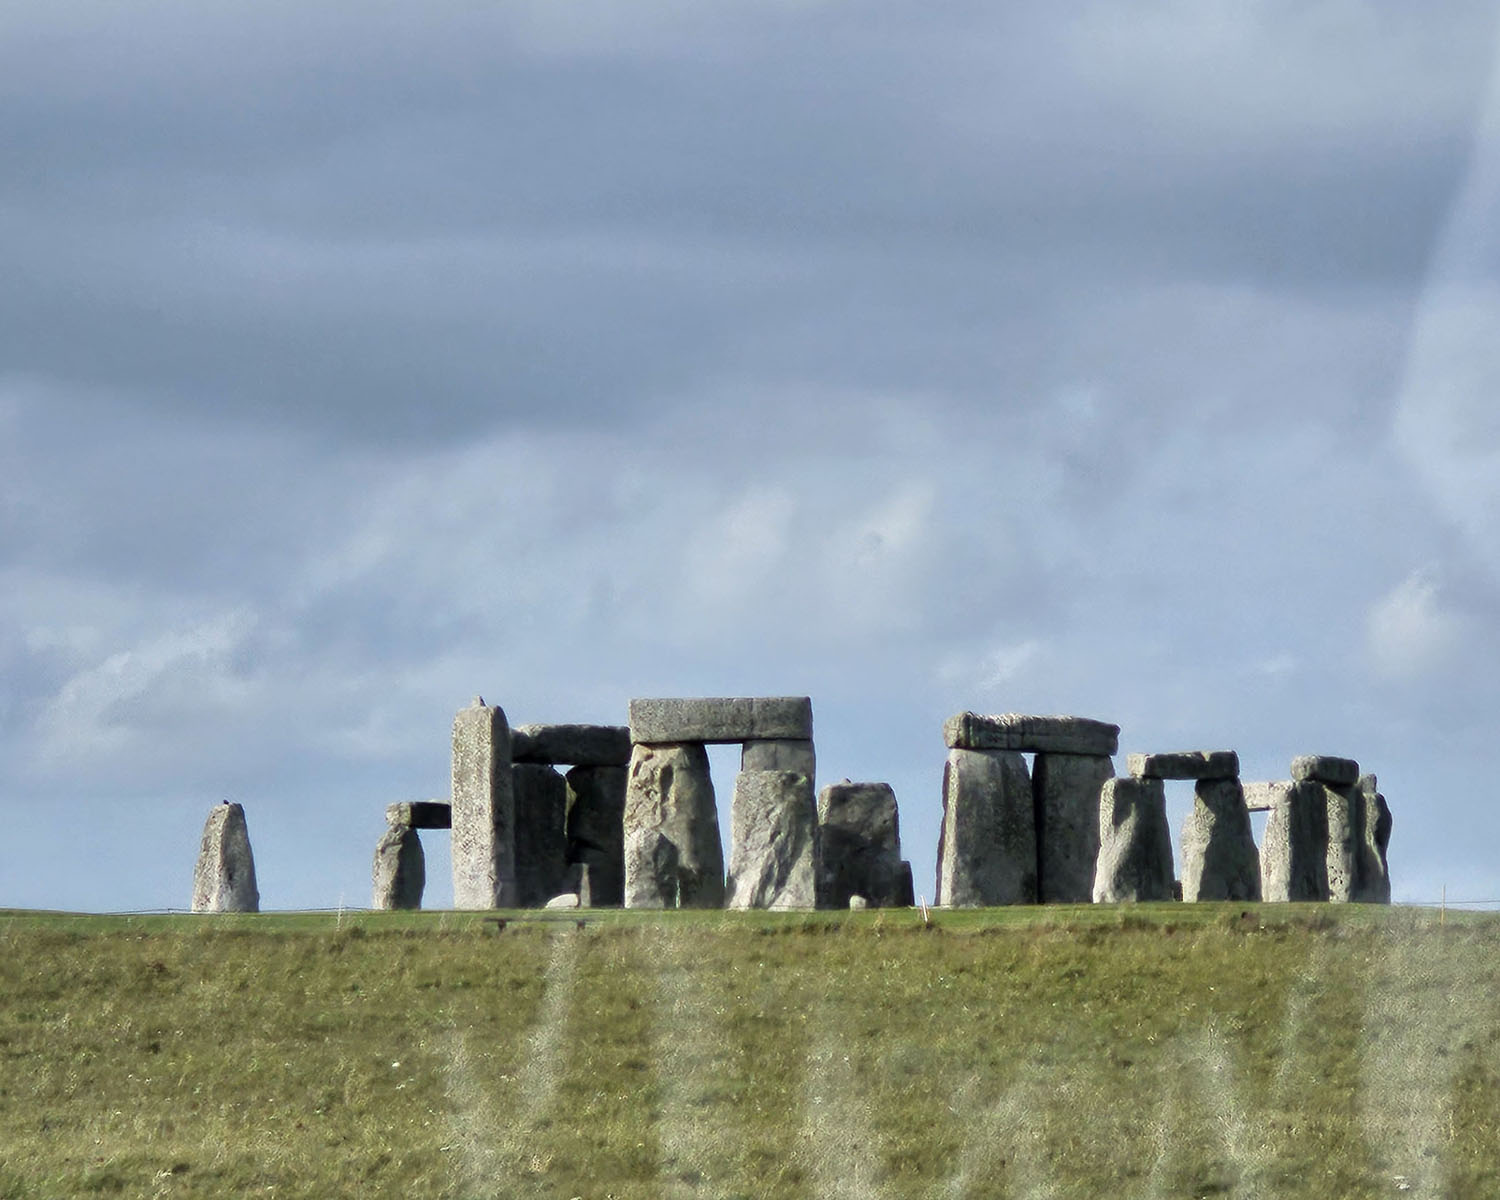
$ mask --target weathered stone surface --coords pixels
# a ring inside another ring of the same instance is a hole
[[[1258,804],[1269,812],[1260,852],[1262,887],[1262,899],[1268,902],[1319,901],[1328,899],[1327,860],[1328,845],[1327,804],[1323,786],[1309,781],[1276,781],[1244,785],[1247,797],[1254,795]]]
[[[944,725],[945,744],[951,749],[1065,753],[1092,756],[1109,756],[1118,752],[1119,726],[1086,718],[1070,716],[1042,716],[1009,713],[986,715],[965,712],[949,718]]]
[[[1183,868],[1181,882],[1182,899],[1187,902],[1221,900],[1258,901],[1261,896],[1260,861],[1241,787],[1237,779],[1203,779],[1196,782],[1194,806],[1185,821],[1182,836]]]
[[[516,905],[514,801],[509,729],[504,712],[478,698],[454,717],[451,808],[451,854],[454,904],[457,909],[484,909]]]
[[[638,744],[704,743],[731,743],[755,740],[811,740],[813,735],[811,699],[807,697],[761,697],[750,698],[636,699],[629,701],[630,740]]]
[[[628,727],[581,724],[525,724],[512,728],[512,762],[593,767],[625,767],[629,763],[631,741]]]
[[[913,907],[916,903],[916,896],[914,888],[914,878],[910,862],[903,860],[897,882],[894,904],[895,907]]]
[[[259,896],[252,853],[242,804],[225,802],[215,806],[211,811],[204,828],[194,874],[191,906],[192,912],[259,912]]]
[[[582,902],[589,907],[619,907],[624,900],[624,813],[628,771],[619,767],[575,767],[566,774],[567,798],[567,856],[569,863],[587,865],[590,893]]]
[[[1038,854],[1038,897],[1042,903],[1089,903],[1091,896],[1099,845],[1099,798],[1104,781],[1114,776],[1113,761],[1107,756],[1038,752],[1033,763],[1032,780]]]
[[[1092,898],[1097,903],[1173,900],[1175,888],[1173,857],[1165,805],[1165,787],[1161,779],[1130,777],[1106,780],[1101,789],[1100,812],[1100,850],[1097,863]]]
[[[847,781],[822,788],[817,803],[820,856],[818,904],[833,908],[844,908],[852,895],[860,895],[877,908],[899,904],[902,866],[897,805],[893,789],[886,783],[856,783]]]
[[[1392,817],[1384,796],[1378,792],[1375,776],[1368,775],[1360,778],[1356,787],[1362,806],[1361,836],[1358,844],[1357,861],[1358,884],[1353,899],[1360,902],[1390,904],[1391,896],[1387,851],[1392,824]]]
[[[543,907],[550,910],[573,909],[580,907],[580,897],[574,893],[561,893],[547,900]]]
[[[1170,779],[1174,780],[1233,779],[1239,775],[1239,763],[1236,751],[1184,751],[1178,752],[1147,754],[1134,753],[1127,756],[1127,769],[1129,774],[1137,778]]]
[[[813,909],[816,903],[817,814],[811,781],[805,776],[791,771],[750,771],[737,774],[731,809],[731,851],[727,889],[727,907],[734,909]]]
[[[388,826],[401,826],[414,829],[451,829],[451,804],[432,800],[412,802],[404,802],[388,805],[385,811]]]
[[[517,906],[538,907],[560,892],[567,863],[566,817],[567,809],[567,787],[563,776],[550,765],[523,762],[512,767],[515,829],[515,867]]]
[[[1323,755],[1302,755],[1294,758],[1291,764],[1291,773],[1294,780],[1301,781],[1310,780],[1337,787],[1346,787],[1355,785],[1360,776],[1359,765],[1355,760]]]
[[[816,780],[816,760],[814,744],[810,739],[777,739],[746,742],[742,749],[740,771],[777,770],[793,771],[804,775],[811,781]]]
[[[848,903],[847,907],[852,911],[861,911],[870,907],[868,900],[864,897],[856,894],[849,897]]]
[[[1339,787],[1308,780],[1323,789],[1326,804],[1328,837],[1326,861],[1329,901],[1348,902],[1354,899],[1358,886],[1359,853],[1364,811],[1363,798],[1352,785]]]
[[[377,844],[372,871],[372,907],[377,910],[420,909],[425,885],[425,857],[417,829],[413,826],[391,824]]]
[[[1278,802],[1280,790],[1290,785],[1292,781],[1260,781],[1242,782],[1242,791],[1244,795],[1247,812],[1272,811]]]
[[[707,753],[701,744],[679,745],[636,745],[632,752],[624,813],[625,847],[625,906],[720,908],[725,903],[723,853]]]
[[[1036,852],[1033,798],[1025,761],[1018,752],[951,749],[946,760],[943,785],[944,807],[938,852],[936,903],[943,906],[985,906],[1036,902]]]

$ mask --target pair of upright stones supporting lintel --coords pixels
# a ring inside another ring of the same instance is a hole
[[[623,849],[621,835],[630,741],[626,727],[586,725],[524,725],[511,729],[502,710],[479,699],[458,713],[454,722],[452,772],[452,857],[454,900],[456,908],[535,907],[568,890],[584,905],[613,906],[623,901]],[[554,768],[572,764],[565,777]]]
[[[1118,751],[1119,726],[1079,717],[962,713],[946,721],[943,734],[949,750],[943,781],[943,819],[939,841],[936,903],[951,906],[982,906],[1039,902],[1088,903],[1099,845],[1101,788],[1115,775],[1111,756]],[[1029,752],[1035,755],[1030,773],[1022,755]]]
[[[1279,901],[1318,900],[1389,903],[1391,896],[1387,851],[1393,818],[1373,774],[1362,775],[1355,760],[1308,754],[1291,761],[1292,780],[1245,785],[1247,808],[1269,812],[1260,854],[1263,899]]]

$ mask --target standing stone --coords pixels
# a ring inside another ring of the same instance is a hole
[[[519,763],[512,766],[515,830],[515,869],[517,905],[521,907],[540,907],[561,891],[566,864],[566,832],[567,790],[564,778],[553,766],[533,763]]]
[[[635,745],[632,751],[624,813],[625,847],[625,907],[668,907],[721,908],[724,900],[723,852],[707,752],[701,743],[670,745]]]
[[[818,797],[819,866],[818,905],[833,908],[845,908],[852,896],[858,895],[877,908],[899,904],[902,866],[896,798],[890,785],[883,783],[854,783],[846,781],[823,788]]]
[[[900,872],[898,876],[894,903],[894,907],[914,907],[916,903],[916,896],[914,888],[914,878],[910,862],[903,860],[900,866]]]
[[[1240,781],[1207,779],[1196,782],[1194,805],[1184,824],[1182,838],[1183,869],[1181,882],[1182,898],[1186,902],[1219,900],[1258,901],[1261,897],[1260,861]]]
[[[813,909],[816,904],[817,816],[812,784],[806,776],[792,771],[742,771],[737,775],[731,809],[731,852],[727,890],[728,909]]]
[[[1165,785],[1160,779],[1129,777],[1109,779],[1102,785],[1100,805],[1100,848],[1092,895],[1094,903],[1173,900],[1175,883],[1171,842],[1165,804]]]
[[[1307,781],[1277,781],[1257,786],[1257,792],[1264,788],[1265,806],[1269,812],[1260,851],[1263,901],[1272,902],[1322,901],[1328,899],[1327,861],[1328,852],[1327,805],[1322,785]]]
[[[372,907],[377,910],[420,909],[425,885],[425,856],[417,830],[409,825],[391,824],[377,844],[372,873]]]
[[[1390,904],[1391,896],[1387,851],[1392,824],[1392,817],[1384,796],[1378,792],[1375,775],[1365,775],[1360,778],[1356,789],[1362,804],[1362,831],[1357,854],[1358,887],[1353,898],[1360,902]]]
[[[624,767],[574,767],[565,777],[567,792],[567,858],[570,864],[587,865],[589,896],[580,895],[583,905],[591,907],[619,907],[624,899],[624,813],[628,772]]]
[[[213,807],[205,824],[194,874],[191,908],[192,912],[259,912],[259,896],[252,853],[242,804],[225,802]]]
[[[1338,786],[1314,783],[1323,789],[1326,807],[1328,836],[1326,862],[1329,901],[1348,902],[1354,899],[1358,887],[1359,847],[1363,831],[1364,799],[1354,786]]]
[[[1090,903],[1099,846],[1099,798],[1104,781],[1114,776],[1113,762],[1109,756],[1037,752],[1033,765],[1032,776],[1038,856],[1038,897],[1042,903]]]
[[[1019,752],[950,749],[945,766],[943,786],[944,809],[938,851],[936,904],[967,907],[1034,903],[1037,897],[1035,825],[1031,785],[1025,762]]]
[[[812,782],[816,777],[816,762],[814,744],[810,739],[771,739],[744,742],[742,749],[740,771],[776,770],[793,771],[804,775]]]
[[[480,696],[455,716],[453,735],[451,811],[451,852],[454,904],[457,909],[486,909],[516,905],[514,800],[509,729],[504,712],[497,706],[486,706]]]

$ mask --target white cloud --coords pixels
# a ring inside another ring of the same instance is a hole
[[[1442,606],[1438,581],[1430,569],[1414,571],[1370,608],[1366,623],[1366,641],[1372,667],[1380,675],[1393,680],[1414,679],[1434,672],[1449,663],[1460,641],[1461,620]]]

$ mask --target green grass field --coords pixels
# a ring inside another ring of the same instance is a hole
[[[549,1197],[1251,1197],[1500,1196],[1500,917],[1343,906],[1156,905],[951,912],[830,914],[587,913],[585,925],[523,913],[501,930],[477,914],[268,915],[232,917],[97,917],[0,912],[0,1196]]]

